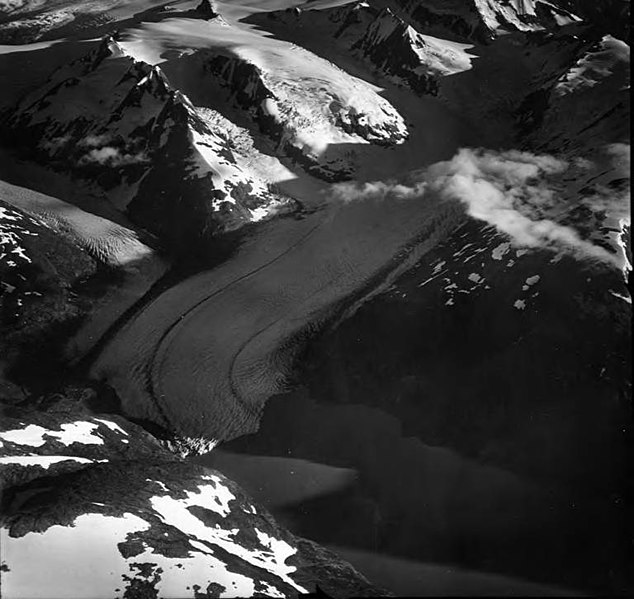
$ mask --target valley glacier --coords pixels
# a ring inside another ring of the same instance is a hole
[[[0,576],[2,597],[291,597],[315,593],[330,596],[555,596],[631,594],[632,481],[629,1],[539,0],[101,0],[0,0],[0,527]]]

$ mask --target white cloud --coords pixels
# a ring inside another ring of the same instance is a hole
[[[79,145],[89,147],[96,147],[105,145],[112,138],[106,134],[102,134],[100,135],[89,135],[84,138],[80,140]]]
[[[134,154],[121,153],[118,149],[111,146],[106,146],[99,148],[95,148],[83,156],[80,161],[81,164],[95,163],[114,167],[135,164],[141,164],[149,161],[147,156],[141,152]]]
[[[492,225],[509,236],[516,245],[531,247],[551,247],[567,250],[582,256],[618,264],[618,258],[606,250],[582,238],[576,230],[556,221],[557,206],[560,201],[557,190],[551,182],[552,178],[565,173],[570,167],[569,162],[551,156],[534,154],[514,150],[502,152],[468,149],[462,149],[450,160],[437,163],[415,174],[415,181],[406,185],[393,181],[380,181],[361,184],[346,183],[333,186],[334,196],[345,202],[368,199],[414,199],[430,193],[437,194],[447,200],[456,200],[464,204],[469,215]],[[629,147],[618,144],[608,150],[614,155],[629,161]],[[610,196],[591,198],[598,208],[611,201]]]

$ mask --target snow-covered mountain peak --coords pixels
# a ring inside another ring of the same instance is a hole
[[[486,43],[500,34],[518,31],[536,31],[555,28],[581,20],[577,16],[549,2],[541,0],[511,0],[504,2],[493,0],[446,0],[392,0],[389,4],[405,19],[413,23],[419,31],[436,35],[447,35],[456,39],[467,40]]]
[[[412,43],[424,45],[424,41],[420,37],[415,29],[394,14],[393,11],[386,7],[380,11],[371,25],[366,37],[370,41],[376,44],[381,42],[391,36],[396,32],[402,37],[406,38]]]
[[[112,198],[116,207],[132,215],[140,225],[158,233],[165,232],[170,239],[179,234],[170,223],[156,218],[156,193],[168,203],[187,196],[189,202],[199,202],[203,213],[195,217],[191,212],[178,213],[177,218],[188,220],[187,229],[198,237],[205,237],[210,231],[234,229],[255,219],[253,210],[257,209],[258,220],[290,204],[288,200],[271,192],[267,183],[250,174],[237,160],[231,149],[231,142],[223,130],[212,130],[183,92],[172,86],[161,68],[134,58],[111,37],[106,37],[91,53],[56,71],[45,85],[32,92],[18,103],[6,123],[11,133],[37,149],[37,159],[62,164],[75,175],[95,180],[108,190],[117,189]],[[172,171],[173,179],[167,182],[163,174],[167,168]]]
[[[377,88],[360,78],[348,75],[343,69],[300,46],[263,36],[214,19],[211,23],[187,22],[187,32],[184,36],[179,22],[151,24],[132,32],[123,45],[138,57],[160,66],[174,84],[191,98],[196,107],[215,110],[256,134],[263,134],[274,142],[273,153],[289,158],[317,177],[331,180],[349,177],[355,172],[354,148],[372,144],[387,146],[401,144],[408,138],[408,130],[403,118],[392,104],[379,93]]]
[[[250,21],[294,40],[299,39],[301,33],[315,28],[324,35],[332,38],[341,52],[347,52],[367,63],[380,74],[399,84],[404,84],[419,94],[437,95],[438,89],[438,77],[470,68],[470,59],[461,45],[424,35],[417,29],[419,25],[402,10],[392,5],[388,6],[377,2],[353,2],[338,6],[316,7],[300,11],[282,10],[253,16]],[[324,52],[330,57],[330,51],[324,48]]]
[[[105,56],[120,57],[126,56],[126,53],[112,35],[106,35],[103,39],[97,52]]]

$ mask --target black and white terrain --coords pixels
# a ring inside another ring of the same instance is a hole
[[[630,59],[629,0],[0,0],[0,595],[8,599],[359,596],[627,596],[634,593],[634,481],[631,382]]]

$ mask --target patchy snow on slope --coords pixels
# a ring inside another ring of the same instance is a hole
[[[396,83],[408,85],[418,93],[437,93],[437,77],[470,69],[472,56],[466,51],[471,45],[452,42],[428,35],[423,35],[388,8],[364,2],[349,2],[341,6],[331,6],[332,3],[313,3],[300,10],[281,10],[252,16],[249,21],[301,44],[307,37],[310,46],[318,53],[332,56],[331,47],[336,46],[341,56],[351,55],[372,65],[373,69]]]
[[[70,423],[63,423],[58,431],[44,428],[38,425],[30,424],[23,429],[17,429],[0,432],[0,438],[12,443],[19,445],[24,445],[34,447],[41,447],[49,441],[44,437],[51,437],[66,445],[72,445],[73,443],[103,445],[103,439],[94,432],[99,428],[99,424],[86,421],[77,421]]]
[[[113,266],[124,266],[154,256],[154,252],[139,240],[136,232],[98,216],[87,212],[62,200],[4,182],[0,180],[0,193],[3,200],[35,217],[52,229],[79,246],[100,261]],[[7,210],[0,207],[0,245],[5,242],[2,230]]]
[[[466,2],[459,0],[420,0],[413,2],[406,0],[393,0],[392,4],[400,8],[401,12],[418,25],[426,29],[463,39],[470,39],[482,42],[487,42],[499,35],[516,31],[529,32],[555,29],[561,26],[580,21],[577,16],[545,0],[473,0]]]
[[[578,17],[543,0],[510,0],[506,2],[500,2],[493,0],[475,0],[475,4],[485,25],[492,31],[496,32],[505,30],[534,31],[544,29],[547,23],[541,21],[536,10],[538,3],[543,12],[547,11],[549,19],[557,25],[561,26],[566,24],[581,21]]]
[[[37,236],[37,234],[25,226],[25,220],[23,215],[6,207],[0,206],[0,266],[8,268],[13,268],[17,266],[19,262],[30,264],[32,261],[23,245],[23,236]],[[11,291],[5,287],[5,291]]]
[[[605,35],[597,45],[579,59],[576,63],[561,79],[555,87],[555,95],[564,95],[578,93],[584,89],[593,87],[606,78],[612,76],[619,66],[629,64],[630,50],[628,44],[609,35]]]
[[[53,596],[88,599],[120,595],[140,582],[145,582],[162,597],[175,599],[185,596],[187,589],[214,587],[219,597],[251,597],[265,587],[272,597],[289,596],[289,590],[307,592],[288,575],[297,569],[284,563],[298,551],[286,542],[256,527],[251,531],[234,528],[224,529],[222,525],[204,522],[193,514],[211,512],[222,518],[245,517],[236,514],[235,507],[242,504],[217,475],[202,475],[196,491],[178,490],[175,497],[168,495],[150,497],[150,505],[138,514],[126,511],[113,517],[114,506],[95,501],[90,502],[91,509],[104,508],[108,513],[83,513],[67,524],[49,524],[43,531],[11,536],[9,526],[1,528],[2,560],[7,569],[3,574],[3,597],[48,597]],[[47,466],[68,459],[87,465],[93,460],[61,456],[27,456],[20,458],[8,458],[0,462]],[[162,544],[177,530],[175,542],[179,547],[166,552]],[[33,563],[37,564],[38,576],[32,576]],[[157,483],[166,493],[170,493],[164,483]],[[268,573],[263,582],[258,570]],[[265,528],[269,524],[268,520],[258,519]],[[239,514],[256,512],[241,510]]]
[[[250,186],[249,193],[260,198],[262,205],[257,207],[264,214],[258,220],[275,213],[272,207],[284,204],[284,200],[277,197],[271,192],[268,185],[265,181],[252,176],[238,164],[230,151],[231,160],[224,157],[228,151],[226,146],[222,147],[218,142],[218,137],[208,132],[201,133],[192,129],[192,142],[197,151],[193,159],[197,173],[201,176],[209,172],[215,188],[230,191],[246,183]],[[237,205],[237,199],[229,193],[222,199],[212,199],[212,209],[216,211],[220,210],[223,204]]]
[[[240,529],[224,529],[218,526],[211,528],[194,515],[189,508],[196,505],[200,505],[212,510],[223,516],[230,514],[229,503],[234,497],[229,490],[225,488],[219,478],[207,477],[213,484],[199,486],[199,493],[187,492],[186,499],[176,499],[170,496],[156,496],[151,499],[152,507],[162,518],[165,523],[176,527],[196,540],[198,548],[203,548],[207,544],[216,545],[256,567],[265,569],[296,589],[301,592],[307,592],[288,575],[297,569],[284,563],[290,556],[295,554],[296,550],[283,540],[275,539],[256,530],[262,549],[249,549],[240,544],[236,538]]]
[[[631,254],[628,255],[628,240],[630,236],[631,223],[629,219],[621,218],[619,221],[619,231],[617,232],[616,239],[617,244],[621,251],[623,263],[623,272],[626,279],[633,269],[631,261]]]
[[[94,420],[103,424],[108,427],[111,431],[117,432],[123,435],[128,436],[128,433],[118,425],[116,423],[106,420],[98,418],[94,418]]]
[[[0,12],[4,13],[14,11],[19,8],[21,8],[25,5],[31,1],[29,0],[0,0]],[[41,5],[43,2],[40,0],[39,4]]]

